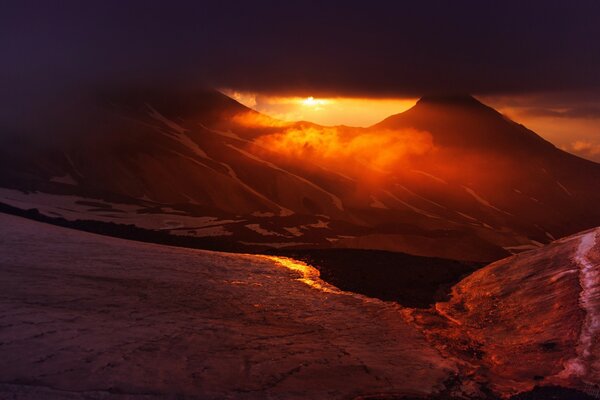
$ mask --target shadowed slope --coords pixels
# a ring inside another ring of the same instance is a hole
[[[73,107],[72,115],[40,128],[53,143],[16,141],[0,147],[0,201],[19,208],[36,208],[45,214],[69,219],[94,220],[133,224],[178,235],[217,236],[238,245],[254,247],[355,248],[394,251],[459,260],[489,261],[544,244],[552,239],[600,224],[600,166],[560,151],[543,139],[469,96],[422,98],[414,108],[389,118],[370,128],[322,127],[312,123],[278,121],[251,110],[218,92],[178,92],[147,90],[115,90]]]

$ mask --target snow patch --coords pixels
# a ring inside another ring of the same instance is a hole
[[[301,230],[297,227],[284,227],[283,229],[289,232],[294,236],[297,237],[305,235],[300,231]]]
[[[274,217],[276,214],[272,212],[265,212],[258,211],[251,213],[252,216],[259,217]]]
[[[408,208],[416,213],[426,216],[430,218],[439,219],[439,217],[419,208],[412,205],[404,201],[392,193],[388,191],[384,191],[384,193],[404,206]]]
[[[218,226],[196,229],[194,230],[193,235],[197,237],[209,237],[226,236],[230,236],[234,234],[229,231],[219,224]],[[173,233],[175,232],[170,232]]]
[[[146,106],[149,110],[149,114],[151,117],[167,126],[168,128],[177,133],[182,135],[189,131],[188,129],[182,127],[175,122],[167,118],[161,114],[154,108],[149,104],[146,103]]]
[[[264,236],[270,236],[287,237],[287,236],[264,228],[259,224],[249,224],[245,225],[245,227],[251,230]]]
[[[570,191],[560,182],[558,181],[556,181],[557,184],[567,195],[572,197],[572,195]]]
[[[171,130],[167,132],[162,131],[166,136],[176,141],[177,141],[197,155],[206,159],[211,159],[203,149],[186,134],[189,130],[180,126],[175,122],[167,118],[161,114],[149,104],[145,104],[149,110],[149,115],[156,120],[164,124],[164,125]]]
[[[233,139],[245,141],[245,140],[241,138],[241,137],[234,133],[229,130],[227,131],[223,131],[210,128],[201,123],[198,123],[199,126],[208,131],[219,135],[222,136]]]
[[[502,213],[509,215],[513,215],[511,214],[498,208],[482,197],[472,189],[466,186],[463,186],[464,190],[473,197],[476,201],[485,206],[495,210]]]
[[[388,207],[383,203],[379,200],[373,196],[370,196],[370,198],[371,202],[370,202],[369,206],[373,208],[384,209],[388,209]]]
[[[585,312],[585,317],[581,328],[577,350],[577,356],[565,363],[564,369],[558,376],[562,378],[567,378],[573,376],[584,377],[588,372],[590,364],[590,359],[593,354],[593,349],[596,338],[600,331],[600,314],[597,309],[595,303],[600,296],[600,270],[599,266],[593,264],[587,256],[590,251],[596,244],[596,232],[593,231],[581,236],[580,243],[577,249],[574,259],[579,266],[579,280],[581,288],[579,299],[579,305]]]
[[[503,248],[512,254],[516,254],[525,251],[537,249],[540,247],[538,244],[532,242],[531,244],[524,244],[512,246],[504,246]]]
[[[553,241],[557,239],[550,233],[546,231],[545,230],[545,235],[550,239]]]
[[[304,225],[303,227],[317,228],[324,229],[329,229],[329,221],[318,220],[318,222],[316,223]]]
[[[339,197],[327,191],[321,187],[306,179],[281,168],[274,164],[270,162],[260,158],[240,148],[230,144],[227,145],[227,146],[237,151],[248,158],[268,166],[271,168],[284,173],[291,176],[316,189],[324,193],[330,197],[334,205],[339,209],[343,211],[344,209],[342,201]]]
[[[448,185],[447,181],[444,180],[436,176],[431,174],[424,171],[416,170],[412,170],[412,172],[428,177],[440,183]]]
[[[74,179],[70,174],[65,174],[67,175],[52,177],[49,182],[52,182],[70,185],[77,185],[77,183]]]

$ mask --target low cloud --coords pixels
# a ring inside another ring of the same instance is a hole
[[[578,140],[570,144],[570,150],[575,153],[583,156],[592,157],[600,157],[600,144],[582,140]]]
[[[564,118],[600,119],[600,107],[584,107],[576,107],[564,109],[536,108],[524,108],[519,110],[518,112],[520,116],[531,117],[541,117]]]
[[[433,150],[433,141],[430,133],[411,129],[403,130],[381,130],[377,131],[337,127],[294,126],[279,132],[259,137],[254,143],[259,147],[299,162],[305,162],[308,158],[318,165],[333,167],[337,170],[342,170],[349,174],[360,175],[365,168],[385,172],[402,165],[413,156],[423,155]]]

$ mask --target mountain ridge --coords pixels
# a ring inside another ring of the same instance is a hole
[[[57,138],[52,145],[35,149],[24,140],[12,147],[0,146],[0,201],[15,207],[39,209],[43,213],[63,218],[128,223],[147,229],[158,229],[178,235],[211,235],[261,249],[266,247],[345,247],[396,251],[414,254],[472,261],[490,261],[600,223],[600,194],[588,188],[600,187],[600,166],[566,154],[470,96],[459,101],[469,105],[448,106],[426,96],[411,109],[390,117],[370,128],[331,127],[274,120],[244,106],[219,92],[124,91],[100,95],[101,101],[79,106],[91,112],[73,118],[73,129],[47,127],[45,132]],[[373,163],[380,159],[388,163],[382,167]],[[84,206],[93,202],[104,205],[100,207]]]

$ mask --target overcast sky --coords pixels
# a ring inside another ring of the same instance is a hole
[[[107,84],[155,84],[191,87],[207,86],[278,95],[412,98],[432,93],[468,93],[506,100],[519,98],[529,114],[549,118],[599,120],[600,87],[600,1],[373,1],[148,1],[13,1],[5,0],[0,9],[0,71],[2,119],[27,112],[37,103],[43,104],[57,95]]]

